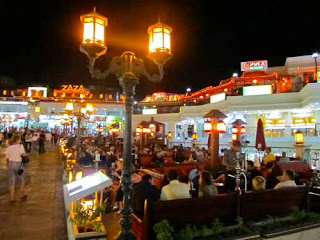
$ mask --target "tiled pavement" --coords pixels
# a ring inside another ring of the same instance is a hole
[[[1,148],[0,151],[0,240],[67,240],[65,219],[63,207],[62,180],[62,171],[61,162],[59,158],[58,148],[53,148],[44,154],[31,154],[30,161],[27,166],[27,177],[26,192],[29,198],[25,201],[20,201],[18,193],[16,196],[16,201],[10,204],[9,197],[7,171],[7,165]],[[119,222],[120,214],[113,212],[103,215],[103,221],[107,230],[107,240],[113,240],[118,234],[120,230]]]
[[[63,207],[62,182],[62,175],[61,161],[59,161],[58,152],[58,148],[54,148],[44,154],[31,154],[30,161],[27,166],[27,178],[26,193],[29,198],[25,201],[20,201],[20,196],[16,193],[16,200],[13,204],[9,200],[7,173],[7,168],[6,161],[2,153],[0,157],[0,240],[7,240],[66,240],[67,238]]]

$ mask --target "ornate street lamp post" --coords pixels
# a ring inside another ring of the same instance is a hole
[[[85,108],[81,108],[81,106],[80,105],[77,111],[74,111],[74,106],[72,102],[68,102],[66,105],[65,110],[68,115],[74,115],[70,117],[72,118],[76,117],[77,121],[77,161],[79,160],[80,156],[80,147],[81,129],[81,122],[83,118],[87,118],[86,115],[89,115],[93,113],[94,109],[92,104],[91,103],[87,103]]]
[[[95,60],[100,56],[106,53],[105,38],[105,28],[107,25],[107,18],[101,15],[96,13],[95,8],[93,13],[86,14],[81,16],[81,21],[83,25],[83,40],[80,46],[80,51],[85,53],[89,59],[89,70],[92,76],[98,78],[105,78],[110,74],[115,74],[118,78],[120,85],[122,86],[125,97],[125,130],[123,152],[123,170],[122,181],[124,196],[124,206],[121,212],[122,216],[121,223],[122,229],[118,239],[135,239],[131,231],[131,209],[129,205],[129,201],[131,189],[131,175],[132,163],[131,159],[132,141],[132,124],[133,102],[133,98],[135,94],[135,88],[139,81],[140,75],[144,75],[151,81],[156,82],[160,82],[163,77],[163,65],[172,57],[171,50],[171,36],[172,28],[159,22],[149,27],[147,32],[149,36],[149,53],[147,57],[157,64],[159,71],[159,75],[150,75],[146,69],[142,60],[135,57],[135,53],[128,51],[124,52],[121,56],[114,57],[106,71],[95,70],[94,67]]]

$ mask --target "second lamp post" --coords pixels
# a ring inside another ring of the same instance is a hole
[[[77,143],[77,161],[79,161],[80,155],[80,148],[81,130],[81,122],[83,118],[86,118],[86,115],[89,115],[93,113],[94,109],[92,104],[88,103],[85,108],[81,108],[81,104],[78,108],[78,110],[74,111],[74,105],[72,102],[68,102],[66,105],[65,110],[67,114],[73,118],[75,117],[77,120],[77,139],[76,137]]]

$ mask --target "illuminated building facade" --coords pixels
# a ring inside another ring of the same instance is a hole
[[[84,121],[84,127],[88,129],[88,133],[95,133],[97,128],[101,132],[108,133],[109,128],[118,126],[121,130],[123,126],[124,108],[124,97],[115,89],[107,89],[107,91],[91,89],[86,88],[82,85],[62,85],[60,89],[55,89],[51,91],[45,87],[30,87],[26,89],[10,90],[2,90],[2,95],[0,92],[0,130],[14,128],[19,129],[27,127],[32,128],[56,129],[60,130],[68,128],[71,133],[77,125],[76,120],[72,121],[65,121],[65,107],[67,102],[73,102],[77,105],[88,103],[92,103],[94,107],[94,112],[90,117],[88,121]]]
[[[285,149],[291,157],[294,153],[294,133],[299,130],[305,135],[305,143],[311,149],[320,149],[320,144],[318,140],[320,135],[320,85],[315,79],[315,74],[314,60],[311,55],[307,56],[293,57],[287,58],[284,66],[276,67],[268,67],[267,61],[254,61],[241,63],[242,74],[236,74],[232,77],[221,81],[218,86],[210,86],[195,92],[182,96],[181,100],[170,104],[178,111],[172,112],[158,111],[164,107],[169,107],[165,101],[149,101],[147,106],[143,101],[138,104],[140,109],[134,116],[134,124],[143,121],[149,121],[151,116],[157,121],[164,123],[166,127],[166,132],[172,132],[171,144],[178,145],[182,143],[189,145],[193,141],[192,134],[197,131],[198,138],[195,142],[201,147],[207,147],[208,141],[208,136],[203,130],[203,123],[207,120],[202,117],[213,109],[218,109],[227,115],[225,121],[228,127],[227,132],[221,136],[220,141],[221,147],[227,147],[231,140],[231,133],[232,123],[237,119],[243,120],[246,124],[247,133],[243,142],[250,146],[254,146],[257,122],[260,117],[264,123],[267,146],[274,147],[275,154],[280,154]],[[153,111],[147,112],[150,107]],[[251,149],[253,153],[256,149]]]

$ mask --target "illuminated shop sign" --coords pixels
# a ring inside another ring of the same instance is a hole
[[[85,91],[83,85],[74,85],[68,84],[70,85],[62,85],[62,89],[61,90],[65,92],[83,92]]]
[[[241,71],[249,71],[262,70],[266,70],[268,67],[268,61],[266,60],[258,60],[260,61],[255,61],[241,62]]]
[[[261,95],[272,94],[272,85],[259,85],[255,86],[251,86],[243,87],[243,96],[256,95]]]
[[[0,105],[4,104],[5,105],[28,105],[28,102],[24,102],[20,101],[22,102],[14,101],[0,101]]]
[[[84,85],[75,85],[69,84],[67,85],[63,85],[62,84],[61,89],[55,89],[53,92],[53,96],[56,97],[65,97],[70,94],[71,94],[71,97],[75,97],[75,94],[80,94],[80,98],[92,97],[92,95],[90,91],[85,89],[83,86]]]
[[[142,114],[144,115],[148,115],[157,114],[157,109],[155,108],[151,108],[153,109],[142,109]]]
[[[210,103],[214,103],[226,100],[226,93],[224,93],[226,92],[210,96]]]
[[[173,94],[162,92],[157,92],[145,97],[141,102],[148,102],[165,101],[170,101],[168,102],[178,101],[182,100],[183,95],[179,94]]]
[[[164,92],[155,92],[157,93],[153,93],[152,96],[152,100],[155,101],[166,101],[167,97],[167,94]]]
[[[28,91],[27,96],[30,97],[45,97],[46,99],[47,95],[47,88],[45,87],[28,87]]]

